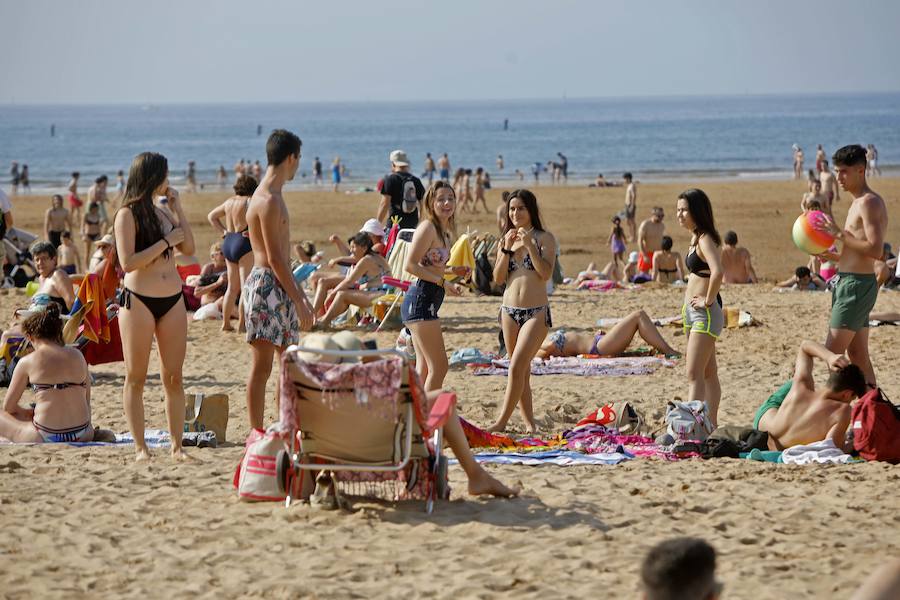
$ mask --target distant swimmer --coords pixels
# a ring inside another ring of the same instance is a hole
[[[187,185],[186,189],[187,193],[192,193],[192,194],[197,192],[196,177],[196,166],[195,161],[189,161],[188,166],[186,172],[186,179]]]
[[[30,178],[29,169],[27,164],[23,164],[22,169],[20,175],[20,184],[22,188],[23,193],[30,193],[31,190],[30,185]]]
[[[220,165],[217,171],[217,183],[219,187],[225,187],[227,180],[227,173],[224,165]]]
[[[567,184],[568,166],[568,162],[567,157],[560,152],[557,152],[557,156],[559,159],[559,175]]]
[[[878,156],[878,152],[874,144],[868,144],[866,152],[867,160],[867,174],[871,177],[881,175],[881,171],[877,165]]]
[[[257,136],[260,136],[262,132],[262,126],[263,125],[259,124],[257,126]]]
[[[18,188],[20,181],[20,174],[18,162],[14,161],[11,163],[10,174],[11,191],[14,196],[18,193]]]
[[[504,160],[502,154],[498,154],[498,156],[496,160],[496,164],[498,171],[503,171],[504,167]]]
[[[822,205],[827,207],[824,211],[831,215],[832,209],[832,204],[840,200],[839,186],[833,174],[829,168],[829,164],[827,160],[823,160],[823,171],[819,174],[819,179],[821,186],[822,193],[827,197],[827,204]]]
[[[793,145],[793,163],[794,179],[801,179],[803,171],[804,155],[802,148],[796,144]]]
[[[629,172],[623,173],[623,180],[626,187],[625,212],[626,223],[630,230],[631,236],[630,240],[635,242],[637,238],[635,217],[636,215],[636,206],[637,194],[636,185],[633,181],[633,175]]]
[[[234,165],[233,171],[235,177],[235,181],[240,178],[240,176],[247,174],[246,169],[245,160],[240,158],[240,161]]]
[[[824,150],[821,144],[817,145],[816,158],[816,172],[821,173],[825,169],[826,155]]]
[[[426,153],[424,165],[424,170],[422,175],[422,179],[428,178],[429,187],[433,182],[436,169],[435,163],[430,153]]]
[[[312,170],[313,170],[314,180],[314,184],[319,185],[323,184],[323,171],[322,164],[319,157],[317,155],[314,159]]]
[[[504,119],[504,130],[508,130],[509,121],[508,119]]]
[[[55,124],[51,124],[50,129],[50,136],[53,137],[55,136]]]
[[[332,176],[333,192],[338,192],[339,185],[341,181],[342,174],[340,157],[336,156],[333,161],[332,166]]]

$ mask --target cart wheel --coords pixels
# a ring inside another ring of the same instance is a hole
[[[449,469],[448,459],[442,455],[438,455],[434,471],[436,497],[439,499],[446,500],[450,498],[450,490],[448,478],[448,467]]]
[[[290,455],[286,450],[280,450],[277,455],[276,462],[276,476],[280,493],[290,493],[290,479],[293,471],[293,467]]]

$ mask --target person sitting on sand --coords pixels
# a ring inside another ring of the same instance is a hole
[[[88,271],[94,273],[102,273],[106,263],[115,252],[115,241],[113,235],[107,234],[100,239],[96,241],[96,250],[91,254],[88,266]]]
[[[350,239],[350,251],[356,263],[344,279],[335,287],[328,292],[325,298],[318,298],[323,286],[318,287],[315,302],[318,307],[320,300],[323,306],[330,301],[330,305],[325,315],[318,320],[319,325],[329,327],[332,320],[352,306],[369,307],[375,299],[384,294],[382,277],[390,274],[390,268],[387,262],[381,255],[374,252],[371,238],[367,233],[359,232]]]
[[[681,254],[672,252],[673,242],[672,238],[667,235],[662,237],[661,249],[654,254],[652,261],[652,270],[651,272],[652,280],[661,283],[673,283],[677,281],[684,281],[684,275],[686,272]]]
[[[702,539],[682,537],[666,540],[653,547],[645,557],[641,567],[641,580],[644,600],[718,600],[722,591],[723,585],[715,580],[716,553],[713,547]]]
[[[802,291],[820,291],[826,289],[826,283],[818,274],[812,273],[808,267],[802,266],[796,268],[794,276],[775,285],[775,289],[788,289]]]
[[[74,275],[81,267],[81,256],[76,244],[73,242],[70,231],[63,231],[61,234],[61,242],[58,247],[58,260],[59,268],[69,275]]]
[[[638,310],[631,313],[617,323],[606,334],[599,330],[594,334],[567,332],[563,329],[556,330],[546,337],[536,357],[545,360],[554,356],[561,356],[565,357],[583,355],[619,356],[626,351],[636,333],[646,342],[665,356],[679,356],[678,352],[667,343],[644,310]]]
[[[40,241],[33,244],[30,249],[35,266],[38,273],[38,287],[36,292],[32,297],[29,310],[43,310],[51,303],[56,303],[62,314],[66,314],[74,303],[75,297],[73,284],[68,274],[57,266],[57,250],[50,242]]]
[[[756,412],[752,427],[769,433],[768,444],[771,450],[781,450],[798,445],[813,443],[830,438],[838,448],[845,448],[845,437],[851,416],[850,403],[867,392],[866,380],[859,367],[850,363],[845,355],[833,353],[821,344],[807,340],[802,342],[798,352],[793,379],[787,382],[768,398]],[[831,372],[825,387],[817,390],[813,378],[813,358],[818,358],[826,362]]]
[[[898,259],[893,255],[890,243],[884,243],[882,256],[874,261],[874,269],[878,285],[884,285],[893,281]]]
[[[13,372],[0,417],[0,438],[16,443],[85,442],[94,440],[94,430],[91,423],[90,380],[87,363],[79,350],[65,346],[63,339],[63,324],[58,307],[54,304],[30,316],[22,324],[22,330],[27,340],[32,344],[34,351],[19,360]],[[31,388],[35,398],[34,409],[23,408],[18,404],[27,386]]]
[[[373,218],[366,221],[359,232],[367,234],[370,238],[372,242],[372,250],[377,253],[382,254],[385,247],[385,232],[384,228],[378,220]],[[338,259],[333,259],[334,263],[348,266],[355,264],[354,259],[348,245],[344,243],[338,235],[334,234],[328,238],[337,248],[342,257]]]
[[[757,283],[757,277],[753,267],[750,253],[746,248],[738,246],[738,235],[733,231],[729,231],[725,233],[723,240],[724,244],[722,251],[722,265],[724,273],[723,279],[723,283],[738,284]]]
[[[223,308],[223,303],[228,283],[228,269],[220,243],[213,243],[210,249],[210,255],[211,261],[203,266],[193,294],[200,299],[202,305],[216,303],[221,312]],[[235,303],[238,298],[233,298],[230,302]]]

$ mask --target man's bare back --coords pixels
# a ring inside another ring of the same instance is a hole
[[[736,247],[725,245],[722,250],[722,264],[724,272],[724,282],[729,283],[744,284],[751,283],[750,254],[746,248],[740,247]]]
[[[841,441],[835,440],[836,446],[841,447],[850,419],[851,410],[849,404],[823,397],[821,393],[798,386],[795,382],[780,408],[770,410],[760,419],[759,428],[769,433],[769,449],[774,450],[782,450],[793,446],[814,443],[836,435]]]

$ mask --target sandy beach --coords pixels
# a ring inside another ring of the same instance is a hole
[[[241,335],[220,332],[221,321],[191,323],[184,373],[186,392],[228,392],[231,400],[228,442],[217,449],[193,449],[194,463],[174,465],[161,448],[149,464],[135,464],[130,447],[0,446],[0,599],[106,596],[133,597],[272,598],[423,597],[456,598],[638,597],[638,564],[651,545],[680,534],[704,537],[719,551],[719,573],[728,599],[846,598],[884,558],[900,556],[899,466],[875,463],[834,466],[795,466],[726,459],[667,462],[639,458],[616,466],[568,467],[488,466],[502,481],[522,483],[523,495],[511,501],[467,498],[462,470],[451,468],[452,497],[427,517],[417,501],[395,504],[358,500],[349,512],[324,513],[304,505],[239,503],[230,482],[248,430],[245,402],[248,348]],[[722,288],[724,303],[750,312],[763,326],[726,331],[717,347],[723,393],[719,422],[748,425],[761,402],[791,374],[800,340],[825,341],[830,302],[829,293],[774,293],[771,286],[808,260],[791,242],[790,231],[806,181],[697,182],[711,197],[720,233],[732,228],[752,254],[762,284]],[[599,405],[624,399],[634,404],[654,426],[662,421],[665,402],[687,394],[683,359],[672,368],[632,377],[533,377],[536,418],[543,432],[561,432]],[[593,260],[601,266],[611,258],[607,241],[611,217],[623,206],[624,190],[541,186],[536,191],[547,226],[560,240],[562,269],[571,277]],[[649,284],[636,291],[579,292],[565,285],[551,297],[554,326],[589,331],[599,317],[618,317],[640,307],[656,318],[679,314],[683,289]],[[348,236],[376,211],[375,193],[289,192],[293,240],[310,239],[334,257],[329,234]],[[447,347],[496,350],[498,298],[468,295],[448,300],[442,309]],[[488,424],[502,402],[505,379],[451,370],[445,384],[459,393],[462,415],[479,426]],[[95,426],[126,431],[121,398],[123,363],[92,367],[96,382],[91,393]],[[871,330],[870,349],[881,387],[900,402],[900,327],[878,327]],[[648,184],[639,186],[638,219],[649,217],[651,206],[663,206],[676,251],[684,253],[689,237],[673,218],[680,184]],[[205,214],[228,195],[224,191],[183,197],[202,260],[215,238]],[[49,197],[33,196],[13,199],[16,226],[40,234]],[[900,246],[900,179],[873,179],[870,185],[884,196],[891,217],[886,240]],[[148,428],[166,426],[155,349],[144,399]],[[494,213],[460,217],[459,230],[496,231]],[[26,304],[23,290],[1,290],[0,315]],[[900,312],[900,292],[881,292],[875,310]],[[686,340],[679,329],[664,328],[666,340],[683,352]],[[365,335],[384,347],[393,346],[397,331]],[[834,212],[841,223],[851,199],[843,194]],[[500,190],[487,193],[491,211],[499,204]],[[523,430],[517,413],[510,430]],[[825,368],[818,364],[818,383],[824,380]],[[276,416],[270,403],[266,422]]]

